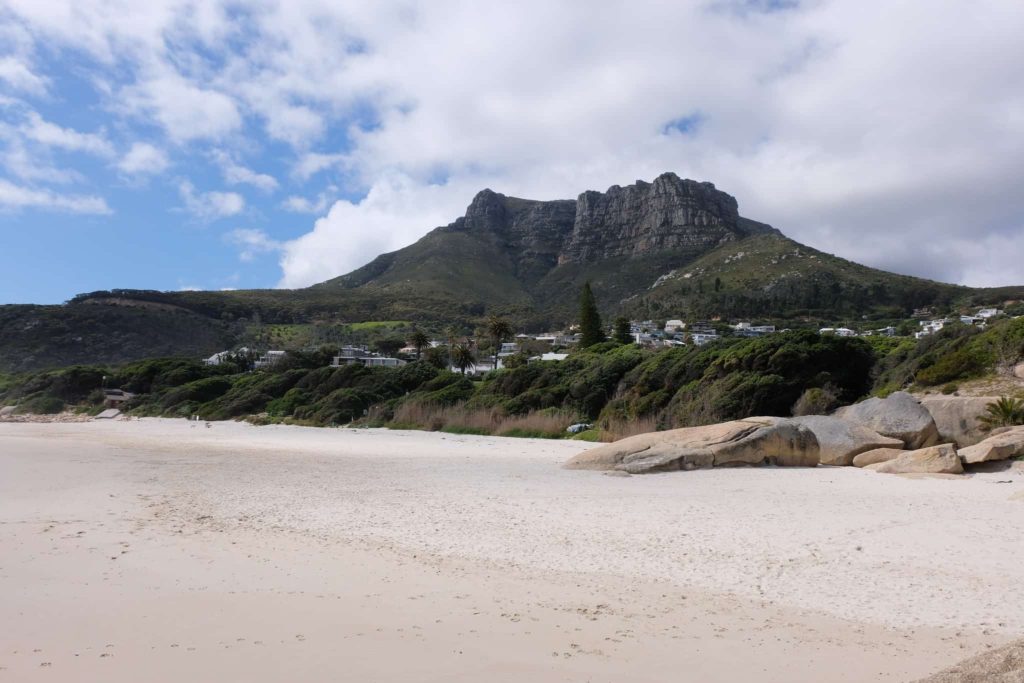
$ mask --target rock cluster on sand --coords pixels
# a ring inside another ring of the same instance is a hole
[[[955,448],[949,444],[945,444],[909,451],[903,451],[895,458],[865,466],[878,472],[898,474],[908,474],[912,473],[927,474],[959,474],[963,472],[963,466]]]
[[[885,398],[871,398],[856,404],[838,409],[835,413],[836,417],[870,429],[882,435],[898,439],[909,449],[916,449],[937,444],[939,440],[939,433],[934,419],[927,409],[911,395],[905,392],[895,392]]]
[[[920,680],[916,683],[1021,683],[1024,679],[1024,639],[1022,639],[962,661],[940,672]]]
[[[1024,456],[1024,426],[984,432],[977,418],[992,399],[961,399],[953,396],[922,404],[905,392],[897,392],[884,399],[872,399],[841,409],[832,416],[807,416],[794,418],[756,417],[717,424],[641,434],[583,452],[566,463],[566,468],[617,471],[631,474],[745,465],[813,466],[821,465],[856,466],[884,473],[923,475],[963,473],[965,465]]]

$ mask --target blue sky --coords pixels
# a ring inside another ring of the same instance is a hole
[[[1024,170],[1024,76],[1018,56],[1024,6],[1014,0],[980,0],[967,15],[953,4],[893,4],[882,0],[606,2],[598,14],[573,3],[347,2],[101,1],[7,0],[0,16],[0,302],[58,303],[80,292],[116,287],[174,290],[305,286],[341,274],[457,218],[480,188],[541,199],[561,198],[672,172],[713,183],[738,198],[741,211],[817,248],[890,270],[974,285],[1024,284],[1024,200],[1016,186]]]

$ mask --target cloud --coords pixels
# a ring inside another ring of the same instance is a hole
[[[138,142],[132,144],[130,149],[117,163],[117,168],[123,173],[130,176],[158,174],[166,170],[170,163],[165,153],[160,149],[148,143]]]
[[[70,128],[65,128],[45,120],[37,112],[31,112],[26,123],[20,129],[23,136],[27,139],[44,146],[68,151],[89,153],[100,156],[109,156],[113,154],[113,148],[109,141],[102,135],[93,133],[82,133]]]
[[[190,181],[182,181],[179,186],[179,193],[187,211],[197,218],[203,221],[211,221],[239,214],[245,209],[245,199],[237,193],[212,191],[208,192],[197,192]]]
[[[159,76],[146,79],[124,89],[120,94],[121,106],[127,112],[137,117],[154,120],[162,127],[170,138],[178,143],[201,139],[220,139],[241,129],[242,119],[235,102],[231,97],[217,90],[199,86],[176,73],[168,72]]]
[[[0,57],[0,80],[15,90],[38,96],[43,95],[47,92],[49,82],[46,78],[33,73],[24,63],[13,56]]]
[[[276,179],[270,175],[258,173],[237,163],[225,152],[218,150],[212,154],[215,161],[220,165],[225,181],[232,185],[247,184],[266,192],[271,192],[277,189],[278,183]]]
[[[257,255],[279,251],[283,248],[282,243],[270,238],[264,231],[256,229],[243,229],[239,228],[225,234],[224,238],[227,242],[240,247],[239,259],[244,262],[252,261]]]
[[[316,221],[313,231],[282,245],[281,265],[284,275],[278,286],[290,288],[304,287],[340,275],[365,264],[368,254],[376,255],[396,249],[413,241],[423,233],[423,226],[435,227],[449,223],[453,217],[464,212],[467,205],[468,186],[442,185],[423,186],[404,175],[387,175],[374,185],[363,200],[356,202],[342,200],[335,202],[326,216]]]
[[[743,215],[772,223],[793,237],[829,252],[907,273],[982,285],[1022,279],[1012,263],[1024,262],[1024,197],[1016,187],[1024,172],[1024,86],[1019,44],[1024,28],[1024,5],[1016,0],[978,0],[967,13],[957,3],[893,3],[882,0],[699,0],[676,2],[607,0],[599,12],[538,0],[502,4],[435,2],[322,3],[317,0],[253,4],[163,0],[127,5],[91,0],[69,4],[8,0],[9,27],[20,28],[17,56],[0,63],[0,78],[25,92],[52,87],[48,75],[28,70],[33,50],[80,55],[114,121],[106,130],[162,130],[178,154],[204,156],[203,144],[211,140],[232,159],[265,169],[270,155],[294,160],[284,209],[324,214],[303,238],[287,243],[281,255],[282,282],[293,287],[338,275],[454,219],[483,186],[512,195],[550,199],[653,177],[666,170],[710,182],[738,197]],[[188,193],[204,215],[223,215],[213,204],[242,211],[245,201],[235,193],[196,194]],[[236,164],[249,173],[223,171],[227,182],[271,191],[273,178]],[[351,199],[330,204],[335,192],[318,196],[307,186],[323,172]],[[57,181],[62,169],[52,164],[37,171]],[[7,164],[31,175],[30,163]]]
[[[0,208],[7,210],[15,210],[29,208],[83,214],[106,215],[113,213],[104,199],[98,196],[58,194],[47,190],[35,189],[16,185],[0,178]]]
[[[315,175],[325,170],[338,165],[345,159],[345,154],[330,154],[310,152],[302,155],[293,166],[292,173],[298,179],[304,181],[308,180]]]
[[[297,213],[306,213],[319,214],[323,213],[334,200],[339,189],[331,184],[324,192],[318,193],[314,200],[298,195],[290,195],[281,205],[283,209]]]

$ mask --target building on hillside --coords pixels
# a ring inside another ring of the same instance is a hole
[[[280,350],[270,350],[258,358],[254,363],[254,368],[261,369],[272,367],[283,360],[286,355],[286,351]]]
[[[120,408],[124,402],[134,397],[135,394],[119,389],[103,389],[104,398],[103,403],[104,407],[109,408]]]
[[[691,331],[690,338],[693,344],[700,346],[717,340],[721,337],[715,332],[701,332]]]
[[[339,355],[332,357],[331,367],[342,367],[350,365],[361,365],[369,367],[398,367],[406,364],[406,361],[396,358],[386,357],[370,352],[364,347],[359,347],[348,346],[340,348]]]
[[[242,347],[236,350],[227,350],[216,353],[203,361],[204,365],[216,366],[226,362],[232,357],[238,354],[246,354],[250,353],[250,349],[246,347]]]
[[[684,331],[686,328],[686,324],[681,320],[674,319],[666,321],[664,328],[664,333],[670,334]]]
[[[919,339],[937,332],[944,328],[948,324],[953,321],[945,317],[944,319],[929,320],[920,322],[921,329],[913,335]]]
[[[774,325],[761,325],[755,326],[748,322],[739,322],[732,326],[735,335],[742,337],[758,337],[773,333],[777,330]]]
[[[854,337],[858,335],[855,330],[843,327],[835,328],[829,327],[819,328],[819,334],[824,335],[828,334],[841,337]]]
[[[563,361],[570,355],[566,353],[559,353],[549,352],[540,355],[531,357],[527,360],[531,362],[536,361],[554,361],[558,362]]]
[[[979,318],[986,319],[998,316],[1004,312],[1002,310],[993,308],[984,308],[977,311],[975,315]]]

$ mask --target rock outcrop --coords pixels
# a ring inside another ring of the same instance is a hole
[[[1016,378],[1024,380],[1024,363],[1019,363],[1014,368],[1013,373]]]
[[[905,452],[902,448],[879,448],[868,451],[859,454],[853,458],[852,464],[857,467],[865,467],[895,459]]]
[[[12,415],[14,415],[17,409],[17,406],[4,406],[0,408],[0,417],[6,417]]]
[[[1024,426],[1009,428],[985,439],[974,445],[960,449],[959,455],[964,464],[974,464],[988,461],[1003,460],[1019,456],[1024,456]]]
[[[590,191],[580,194],[577,200],[573,231],[559,258],[559,263],[579,263],[623,256],[631,256],[668,249],[702,253],[718,245],[748,235],[741,225],[736,199],[714,187],[712,183],[681,179],[673,173],[665,173],[650,183],[639,181],[627,187],[613,186],[605,192]]]
[[[908,449],[914,450],[937,444],[939,440],[938,429],[930,413],[910,394],[900,391],[892,394],[886,398],[871,398],[856,404],[841,408],[834,413],[835,417],[866,427],[882,435],[901,440]]]
[[[878,449],[903,449],[903,442],[898,439],[883,436],[865,427],[831,416],[815,416],[794,417],[791,422],[804,426],[813,432],[818,442],[820,464],[825,465],[848,466],[853,464],[855,456],[866,451]]]
[[[1024,683],[1024,638],[999,648],[992,649],[962,661],[927,678],[919,679],[916,683]]]
[[[897,474],[959,474],[963,472],[962,464],[954,447],[948,443],[900,453],[895,459],[865,466],[878,472]]]
[[[638,473],[746,465],[813,466],[818,465],[818,443],[811,430],[792,421],[773,417],[757,417],[712,425],[641,434],[583,452],[566,463],[565,467],[571,469],[619,470],[634,474]]]
[[[925,396],[921,400],[921,405],[930,413],[936,424],[940,441],[954,443],[960,448],[973,445],[986,438],[987,432],[979,419],[985,414],[986,407],[992,402],[998,400],[998,397]]]

